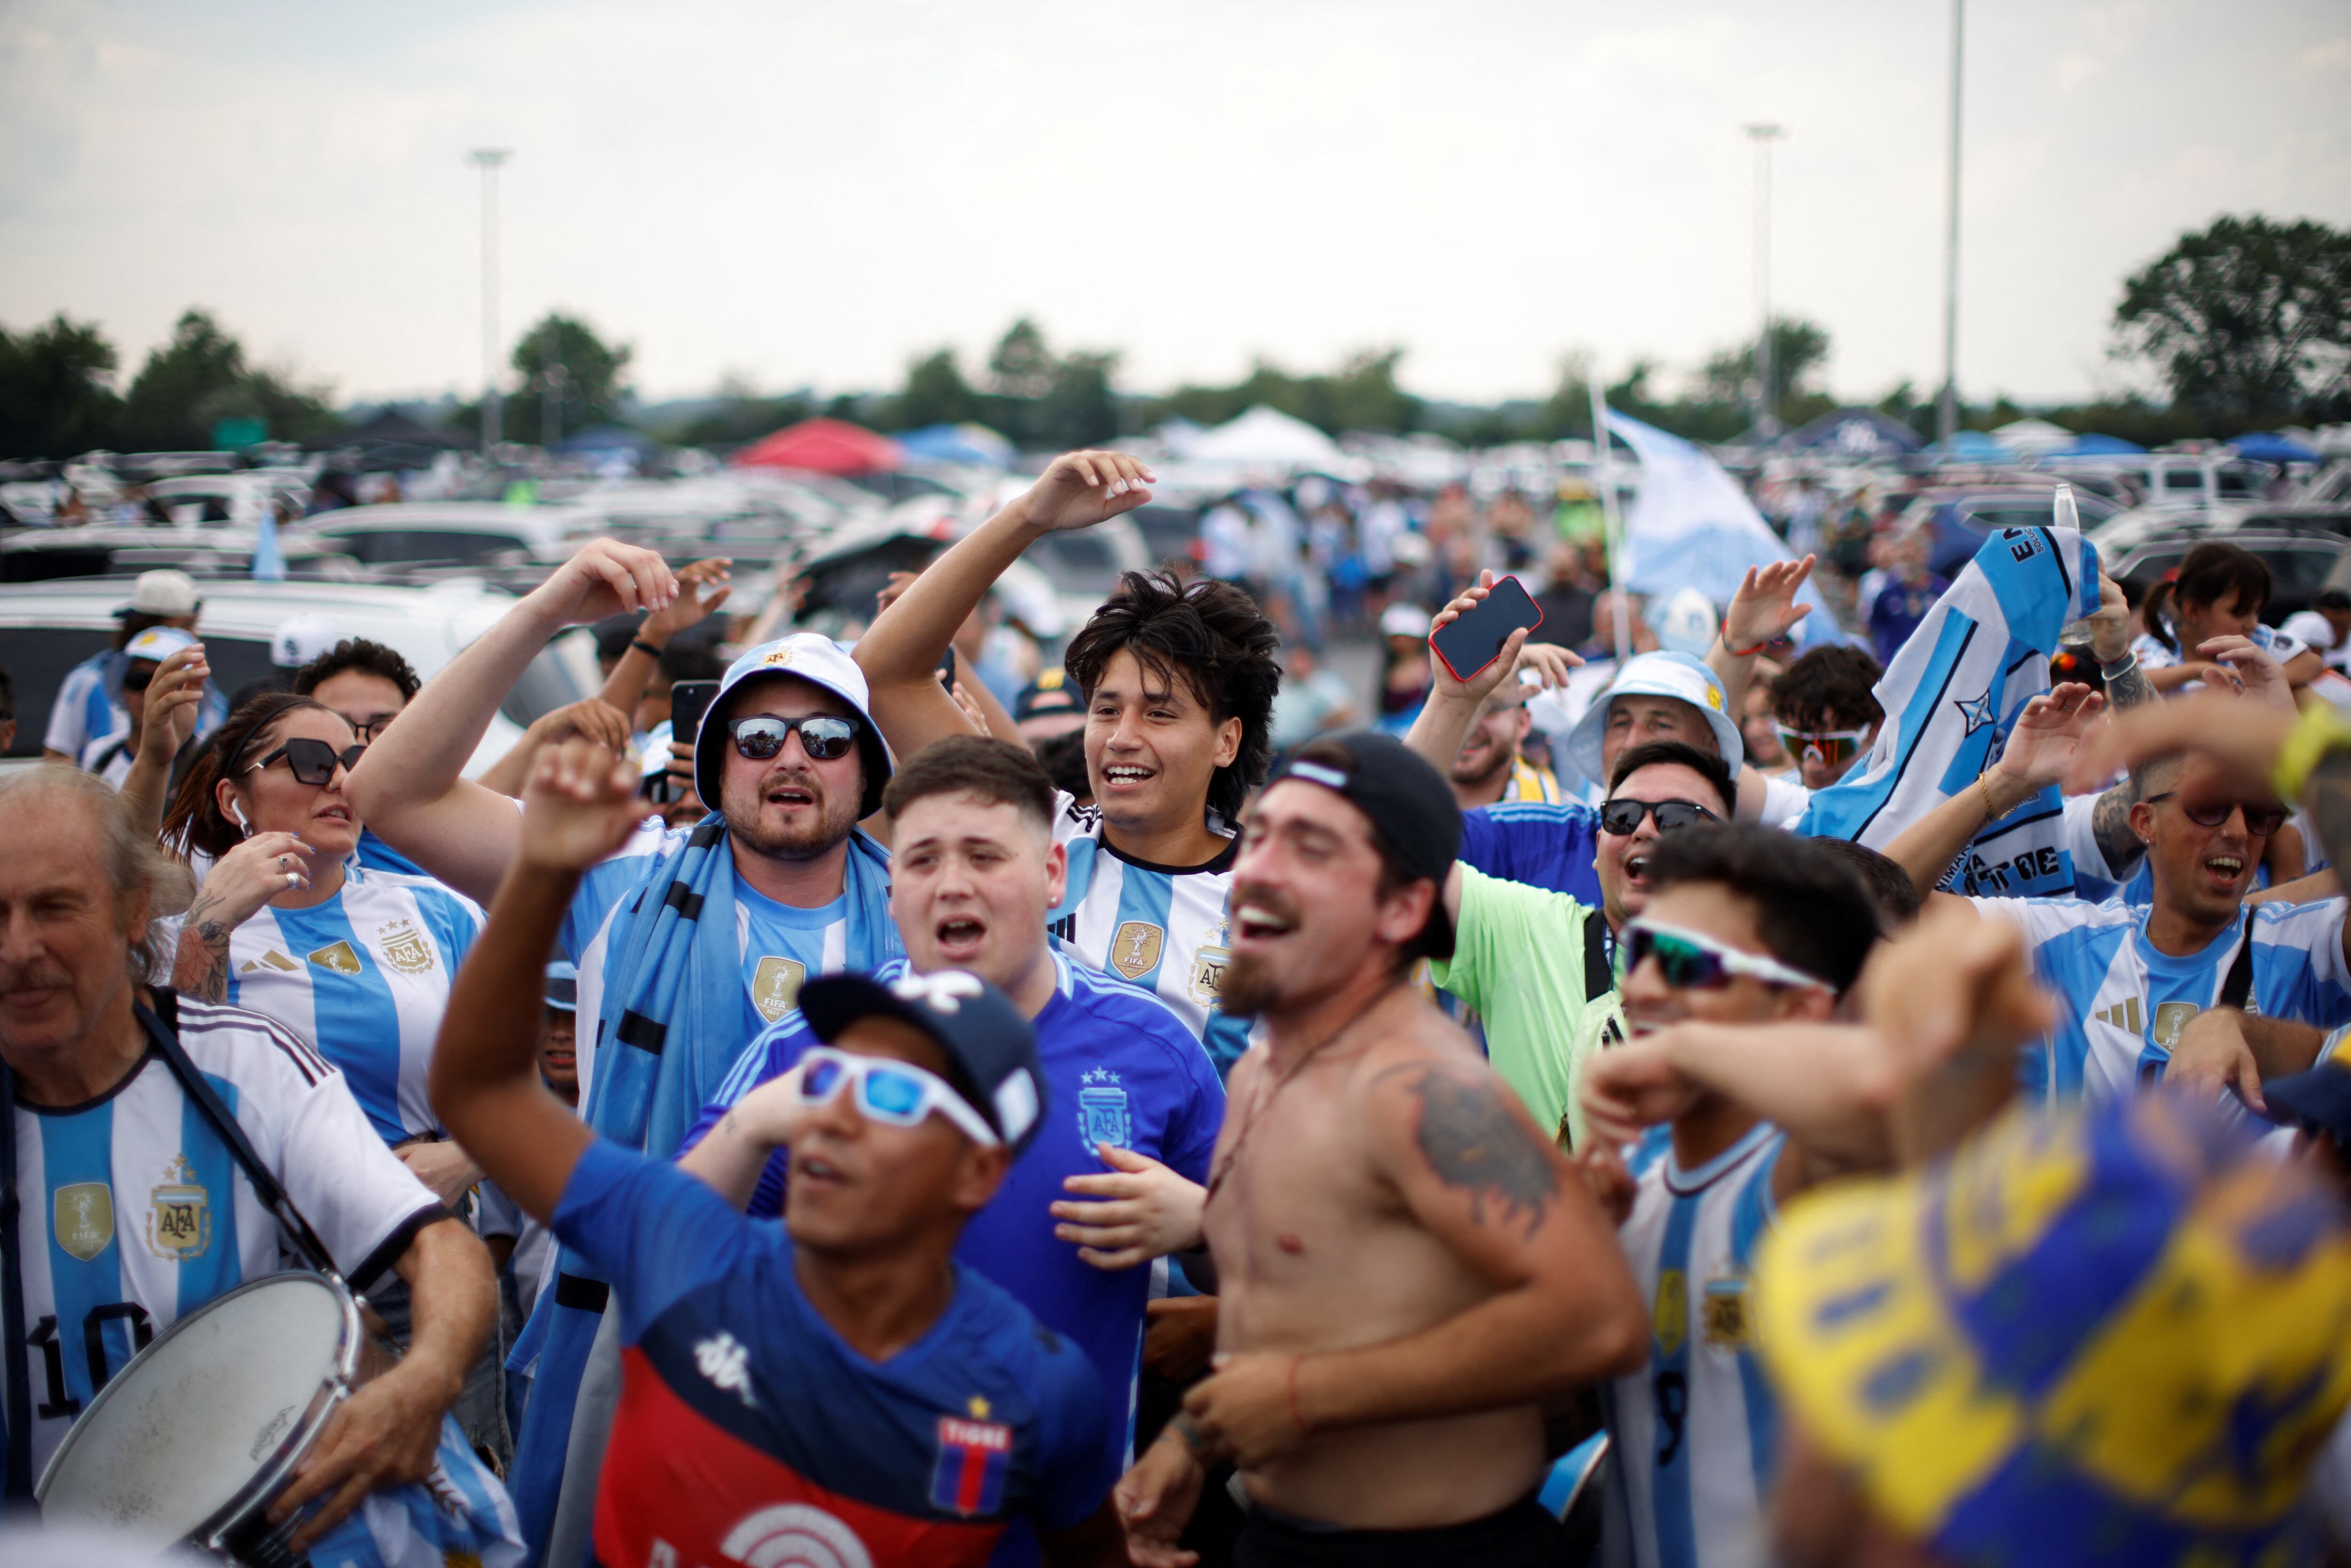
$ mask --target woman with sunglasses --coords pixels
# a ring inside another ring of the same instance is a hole
[[[229,718],[184,778],[163,823],[165,844],[214,858],[179,931],[172,982],[175,990],[271,1016],[340,1070],[379,1134],[444,1202],[455,1202],[480,1174],[463,1152],[444,1138],[426,1095],[425,1073],[455,973],[480,927],[479,907],[429,879],[364,869],[353,856],[363,827],[345,787],[362,747],[348,721],[311,697],[273,693],[248,702]]]

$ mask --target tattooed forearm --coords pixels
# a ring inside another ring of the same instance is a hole
[[[2332,865],[2351,865],[2351,751],[2336,750],[2325,755],[2313,770],[2304,793],[2304,803],[2321,846]]]
[[[2120,676],[2107,676],[2105,682],[2105,691],[2109,706],[2118,711],[2130,708],[2155,700],[2157,694],[2145,672],[2134,662],[2128,670]]]
[[[2145,846],[2128,824],[2130,809],[2137,800],[2136,782],[2127,779],[2097,796],[2093,813],[2093,831],[2112,878],[2126,878],[2145,852]]]
[[[1557,1176],[1551,1153],[1538,1134],[1513,1111],[1499,1082],[1468,1079],[1427,1067],[1411,1088],[1419,1103],[1417,1147],[1436,1175],[1448,1186],[1468,1190],[1473,1223],[1487,1225],[1489,1202],[1495,1206],[1494,1223],[1512,1223],[1524,1214],[1528,1239],[1539,1230],[1557,1193]]]
[[[199,894],[183,919],[171,978],[173,990],[210,1001],[225,1001],[229,958],[229,945],[234,925],[219,916],[220,900]]]

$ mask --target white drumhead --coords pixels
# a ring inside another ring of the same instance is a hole
[[[110,1383],[73,1427],[44,1480],[41,1511],[46,1521],[85,1520],[134,1531],[150,1537],[177,1539],[201,1525],[255,1478],[287,1436],[305,1421],[323,1385],[336,1378],[348,1343],[347,1298],[319,1275],[288,1272],[241,1288],[183,1319]]]

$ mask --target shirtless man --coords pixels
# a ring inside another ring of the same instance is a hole
[[[1636,1369],[1645,1358],[1646,1316],[1621,1252],[1583,1184],[1463,1034],[1405,981],[1416,959],[1450,953],[1453,935],[1438,897],[1459,841],[1459,813],[1444,777],[1393,738],[1360,732],[1303,746],[1267,788],[1249,818],[1233,874],[1233,951],[1225,1005],[1263,1020],[1267,1037],[1237,1064],[1202,1221],[1222,1291],[1217,1367],[1115,1493],[1135,1563],[1176,1568],[1195,1560],[1176,1545],[1209,1463],[1232,1458],[1256,1504],[1237,1552],[1242,1568],[1303,1563],[1519,1565],[1558,1561],[1562,1528],[1530,1500],[1544,1470],[1542,1404],[1570,1387]]]

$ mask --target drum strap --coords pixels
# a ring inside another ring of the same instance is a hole
[[[139,1004],[134,1011],[154,1046],[180,1083],[183,1092],[211,1124],[246,1176],[260,1199],[315,1269],[340,1283],[346,1283],[330,1253],[250,1144],[238,1123],[180,1044],[174,1031],[156,1011]],[[154,993],[159,1009],[176,1014],[175,995],[159,988]]]
[[[26,1311],[22,1282],[17,1176],[15,1073],[0,1063],[0,1331],[7,1343],[5,1429],[5,1510],[30,1509],[35,1499],[31,1465],[32,1422]]]

